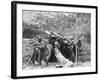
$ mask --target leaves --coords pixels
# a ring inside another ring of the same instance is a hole
[[[90,34],[91,18],[91,14],[87,13],[79,13],[63,12],[53,12],[37,11],[24,11],[23,14],[24,18],[23,16],[23,29],[30,29],[34,32],[32,34],[33,36],[31,37],[34,37],[34,34],[39,35],[39,33],[46,34],[42,32],[44,31],[43,30],[53,31],[64,36],[65,37],[69,36],[67,35],[76,36],[78,39],[78,36],[87,35],[88,35],[89,32]],[[37,30],[39,32],[37,32],[33,30]],[[87,37],[85,38],[89,38],[91,37]],[[28,16],[25,16],[26,15]]]

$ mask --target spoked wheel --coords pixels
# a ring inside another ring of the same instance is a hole
[[[49,60],[51,56],[53,47],[52,46],[51,44],[47,44],[47,46],[45,50],[46,56],[47,54],[47,59]]]

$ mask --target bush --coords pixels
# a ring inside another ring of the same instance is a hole
[[[31,29],[24,29],[23,32],[23,38],[32,38],[33,32]]]

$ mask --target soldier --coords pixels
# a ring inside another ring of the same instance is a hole
[[[40,51],[38,56],[38,60],[40,65],[42,64],[42,61],[43,59],[48,66],[48,59],[46,57],[45,48],[46,50],[46,45],[43,41],[42,38],[38,38],[38,46]]]
[[[52,33],[51,33],[49,37],[49,43],[51,43],[54,49],[54,42],[55,42],[57,37]]]
[[[34,52],[31,58],[32,63],[35,64],[35,61],[37,61],[37,58],[39,53],[39,49],[35,47],[34,48]]]
[[[55,49],[55,55],[58,61],[58,65],[55,66],[57,67],[70,67],[73,63],[67,59],[67,58],[63,56],[59,49],[60,45],[58,41],[57,42],[56,40],[55,45],[54,51]]]

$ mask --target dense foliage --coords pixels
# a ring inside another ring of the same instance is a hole
[[[33,12],[31,12],[30,16],[27,16],[32,19],[26,20],[28,21],[23,20],[23,29],[26,29],[24,30],[23,30],[24,36],[22,37],[27,38],[28,38],[24,32],[27,28],[29,31],[29,28],[31,32],[31,30],[34,32],[28,35],[34,35],[31,37],[33,37],[42,33],[43,33],[43,30],[53,31],[64,36],[65,37],[70,36],[68,35],[73,35],[74,37],[78,37],[83,35],[84,36],[86,37],[89,42],[91,40],[87,38],[90,38],[90,34],[91,18],[91,14],[87,13],[69,13],[53,12],[40,12],[34,13],[36,15],[32,16],[32,14]]]

